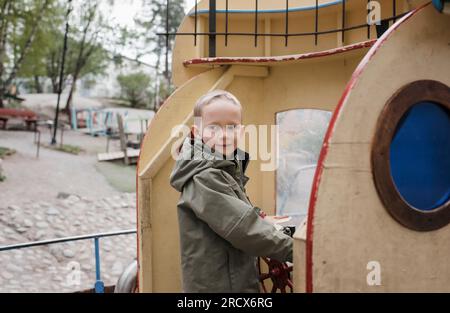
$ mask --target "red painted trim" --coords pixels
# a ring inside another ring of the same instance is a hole
[[[362,60],[352,75],[338,104],[331,118],[330,123],[325,136],[323,145],[320,154],[311,192],[308,214],[307,226],[306,247],[306,277],[305,281],[306,285],[306,292],[309,293],[313,292],[313,232],[315,207],[317,200],[318,191],[324,167],[324,161],[327,155],[330,140],[333,134],[336,122],[340,114],[344,104],[347,100],[356,82],[371,59],[382,45],[397,28],[411,17],[431,3],[428,3],[407,14],[385,32],[382,37],[380,37]]]
[[[139,221],[139,217],[138,194],[138,183],[139,169],[139,165],[140,157],[141,153],[139,153],[136,169],[136,184],[135,182],[136,188],[136,237],[136,241],[137,261],[137,279],[136,277],[137,292],[139,292],[139,278],[140,268],[139,257],[140,253],[139,244],[139,235],[140,229],[139,225],[140,225]],[[148,132],[145,134],[142,142],[144,142]],[[140,152],[142,151],[141,149]]]
[[[204,64],[219,65],[241,63],[245,63],[250,64],[254,63],[258,64],[273,63],[280,63],[292,61],[296,61],[304,59],[309,59],[328,56],[343,53],[354,50],[370,47],[376,43],[377,39],[367,41],[323,51],[292,55],[275,57],[277,56],[265,57],[226,57],[204,58],[198,58],[184,61],[183,65],[188,67],[192,65],[199,65]]]
[[[34,111],[27,109],[22,108],[18,109],[12,108],[0,108],[0,116],[3,117],[8,117],[15,118],[15,117],[19,118],[32,119],[36,119],[37,115]]]

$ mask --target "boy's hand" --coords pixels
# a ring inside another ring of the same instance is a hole
[[[291,237],[293,236],[293,232],[295,231],[295,227],[292,227],[284,226],[281,224],[287,222],[293,219],[289,216],[266,216],[264,219],[268,221],[275,226],[276,229],[282,232]]]
[[[278,224],[286,222],[292,219],[291,218],[290,216],[270,216],[266,215],[264,219],[275,225]]]

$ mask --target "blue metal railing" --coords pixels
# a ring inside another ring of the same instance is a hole
[[[23,243],[1,246],[0,247],[0,252],[27,248],[39,246],[43,246],[60,243],[85,240],[94,239],[95,264],[96,274],[96,280],[94,285],[94,289],[96,293],[104,293],[104,284],[101,278],[100,251],[100,244],[99,240],[100,238],[134,234],[136,234],[136,229],[132,229],[126,230],[112,232],[108,232],[85,235],[67,237]]]

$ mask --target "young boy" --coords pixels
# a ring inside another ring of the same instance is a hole
[[[293,239],[260,216],[261,210],[253,206],[248,198],[244,187],[249,178],[243,174],[248,166],[249,154],[236,147],[242,133],[242,109],[238,100],[229,92],[216,90],[201,97],[195,105],[194,116],[195,121],[191,134],[184,142],[170,178],[171,185],[181,193],[178,205],[178,214],[180,234],[183,292],[259,292],[259,284],[256,256],[268,257],[281,261],[292,261]]]

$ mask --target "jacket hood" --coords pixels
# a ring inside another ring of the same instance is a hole
[[[214,151],[199,138],[190,136],[188,136],[183,142],[178,158],[170,176],[170,185],[181,193],[185,184],[197,174],[209,168],[215,168],[222,169],[228,172],[233,173],[238,162],[242,162],[242,168],[244,172],[247,167],[249,159],[249,154],[246,152],[238,148],[234,152],[233,159],[224,157],[221,153]]]

